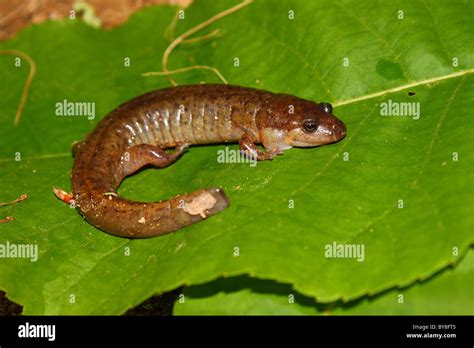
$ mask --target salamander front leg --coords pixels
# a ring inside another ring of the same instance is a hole
[[[123,153],[121,160],[123,175],[127,176],[132,174],[144,166],[148,164],[161,168],[165,167],[176,161],[189,145],[190,144],[183,144],[176,147],[174,152],[170,154],[157,146],[148,144],[141,144],[132,147]]]
[[[280,151],[272,151],[274,150],[265,151],[261,150],[257,145],[255,145],[256,140],[254,136],[249,133],[245,133],[242,137],[239,142],[240,149],[243,154],[248,157],[252,159],[256,159],[261,161],[264,160],[271,160],[277,155],[283,153]]]

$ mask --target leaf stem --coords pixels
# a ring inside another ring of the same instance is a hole
[[[20,100],[15,117],[14,124],[16,127],[19,123],[20,119],[26,100],[30,86],[36,72],[36,65],[34,61],[30,56],[23,52],[18,50],[0,50],[0,55],[10,55],[19,56],[24,59],[28,62],[30,67],[29,74],[27,78],[24,86],[22,92]]]
[[[190,36],[215,22],[224,17],[233,13],[250,4],[254,0],[245,0],[240,3],[230,8],[219,13],[205,21],[187,31],[179,36],[168,46],[163,55],[162,60],[162,75],[166,75],[169,82],[174,86],[178,84],[169,76],[171,73],[167,67],[169,57],[172,51],[180,44],[184,42]],[[206,66],[195,66],[188,70],[197,69],[206,69],[214,71],[217,75],[223,82],[227,84],[227,81],[223,77],[221,73],[219,73],[217,69]],[[214,32],[207,36],[215,35]],[[185,70],[177,69],[181,72]],[[144,75],[144,76],[149,76],[153,74]],[[205,34],[201,39],[206,36]]]
[[[418,81],[404,85],[385,90],[362,96],[347,100],[335,102],[331,104],[335,107],[350,104],[364,100],[370,99],[407,89],[422,85],[429,84],[448,79],[469,74],[474,73],[474,69],[464,70],[460,71],[450,74],[424,80]]]

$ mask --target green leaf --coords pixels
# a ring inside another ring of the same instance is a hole
[[[231,207],[217,216],[174,234],[147,240],[125,240],[98,231],[52,195],[52,186],[70,189],[70,143],[83,138],[106,113],[124,101],[147,91],[169,86],[164,77],[142,77],[141,73],[160,69],[161,55],[169,43],[163,36],[176,11],[169,7],[149,8],[134,15],[124,26],[108,31],[95,30],[78,21],[66,20],[34,25],[0,47],[23,50],[35,60],[38,69],[18,128],[12,123],[28,66],[15,67],[12,56],[0,56],[1,79],[0,92],[0,201],[9,201],[26,192],[31,198],[19,204],[0,208],[1,216],[12,215],[17,220],[0,225],[0,243],[32,243],[39,246],[39,261],[9,258],[0,258],[0,286],[10,299],[24,305],[26,314],[118,314],[153,295],[184,285],[201,284],[223,276],[247,274],[254,277],[292,284],[296,291],[324,302],[353,299],[424,279],[460,259],[473,242],[473,149],[468,140],[472,133],[471,101],[473,88],[473,42],[469,32],[473,2],[403,1],[390,3],[347,1],[336,4],[329,1],[258,1],[213,24],[197,36],[219,28],[222,36],[190,45],[179,45],[170,57],[170,70],[197,64],[217,67],[230,83],[294,94],[311,100],[335,103],[335,113],[347,124],[348,136],[340,143],[313,149],[292,149],[272,161],[260,162],[255,168],[241,164],[217,164],[216,155],[223,146],[194,147],[176,163],[163,170],[148,169],[126,180],[118,191],[127,198],[154,201],[207,186],[223,186],[231,201]],[[238,2],[196,1],[186,12],[186,19],[177,21],[176,36]],[[95,101],[97,119],[55,116],[55,103],[64,101]],[[380,116],[380,105],[387,101],[421,103],[421,118]],[[334,243],[364,244],[365,256],[363,263],[351,258],[325,258],[325,246]],[[174,76],[179,84],[220,81],[211,71],[192,71]],[[131,67],[124,67],[124,57],[130,57]],[[289,10],[295,10],[295,20],[288,19]],[[398,10],[404,10],[404,19],[398,19]],[[240,67],[234,66],[234,57],[239,58]],[[16,152],[21,153],[21,161],[15,161]],[[459,66],[451,65],[455,57]],[[398,208],[400,198],[404,207]]]
[[[382,314],[399,315],[412,315],[416,314],[433,315],[474,315],[474,308],[472,301],[472,294],[474,290],[474,252],[472,248],[458,266],[454,269],[450,268],[423,282],[417,282],[408,288],[398,289],[393,289],[371,297],[366,296],[360,299],[344,303],[340,301],[328,304],[316,303],[313,298],[307,297],[297,293],[287,284],[283,284],[268,280],[263,280],[242,276],[230,278],[221,278],[207,284],[192,286],[183,290],[184,301],[176,301],[174,309],[174,315],[330,315],[378,315]]]

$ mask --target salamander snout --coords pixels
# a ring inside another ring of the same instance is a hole
[[[344,138],[346,134],[346,127],[344,123],[337,118],[333,116],[332,117],[332,118],[325,127],[329,132],[328,133],[332,134],[333,138],[334,138],[334,142],[336,142]]]
[[[343,122],[329,112],[323,112],[316,116],[301,120],[301,126],[291,130],[288,134],[286,141],[290,146],[303,147],[311,147],[334,143],[344,138],[346,134],[346,127]]]
[[[316,142],[320,145],[336,142],[344,138],[346,134],[346,127],[344,123],[336,117],[329,113],[325,113],[319,116],[317,124],[317,129],[313,132],[308,134],[312,135],[312,140]]]

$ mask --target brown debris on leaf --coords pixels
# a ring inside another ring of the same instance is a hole
[[[28,195],[26,194],[22,194],[17,198],[12,201],[6,202],[0,202],[0,207],[3,206],[12,205],[17,204],[28,198]],[[1,224],[15,220],[15,218],[11,216],[8,216],[3,219],[0,219],[0,224]]]
[[[173,5],[185,8],[191,4],[192,0],[84,0],[80,1],[76,0],[27,0],[23,1],[13,0],[2,0],[0,3],[0,40],[5,40],[15,35],[18,31],[31,24],[40,23],[49,19],[60,19],[68,17],[75,4],[80,3],[85,3],[91,6],[95,11],[96,16],[101,18],[103,28],[112,28],[126,21],[131,14],[145,6],[154,5]],[[79,12],[76,17],[81,17]]]

